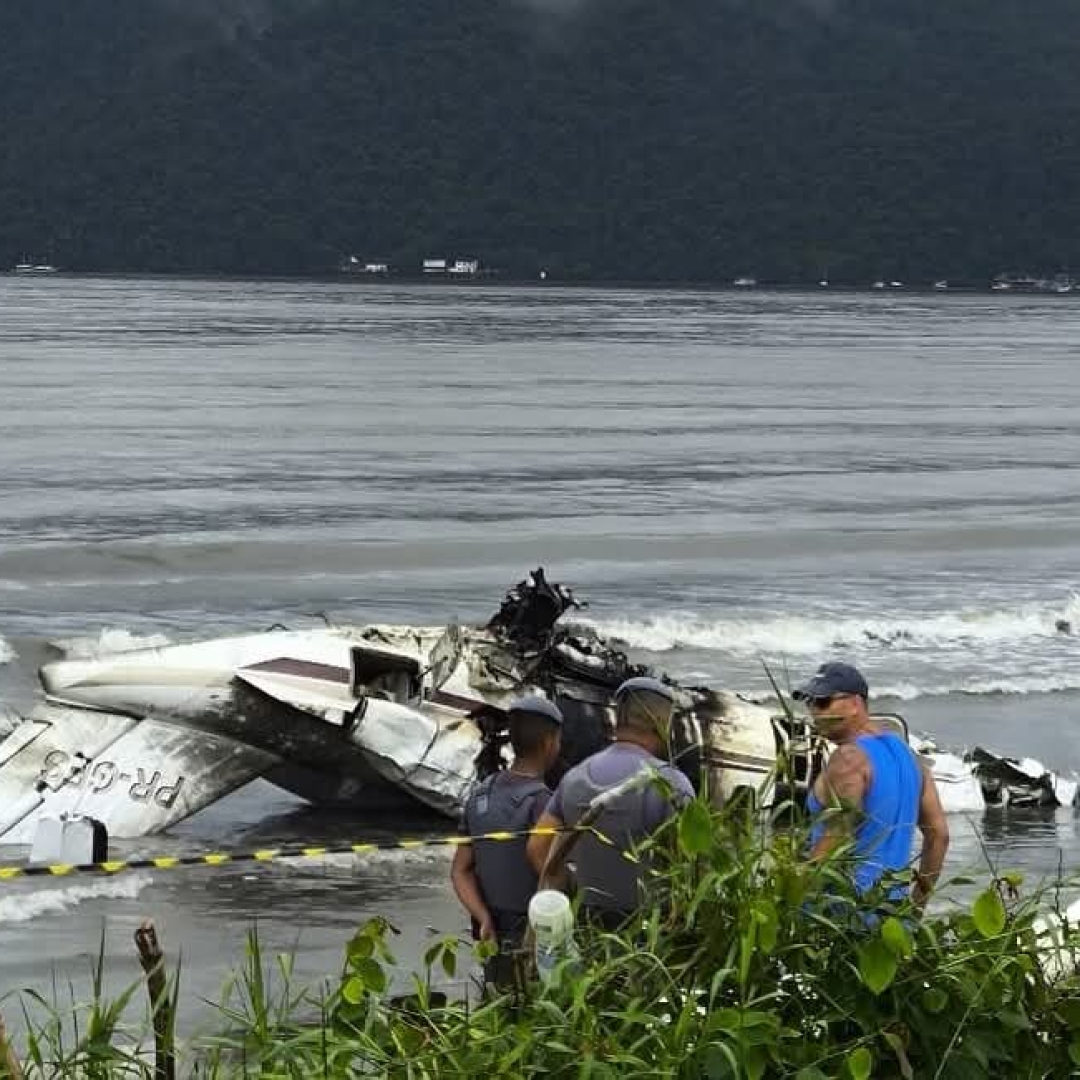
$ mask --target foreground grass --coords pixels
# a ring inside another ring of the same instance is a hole
[[[340,971],[318,991],[294,988],[289,958],[266,961],[253,935],[237,978],[219,1003],[221,1033],[177,1048],[177,1075],[207,1078],[508,1077],[852,1078],[1036,1078],[1080,1075],[1080,980],[1072,973],[1080,942],[1073,934],[1051,960],[1038,918],[1056,907],[1062,883],[1022,896],[1017,876],[991,874],[974,901],[927,917],[881,902],[875,919],[858,915],[840,857],[825,865],[808,866],[802,829],[778,829],[734,811],[716,812],[700,801],[690,804],[654,846],[657,892],[665,901],[622,934],[578,933],[583,956],[546,987],[526,980],[516,994],[485,1002],[447,1001],[431,991],[432,970],[453,976],[470,957],[453,937],[433,943],[409,1000],[389,999],[393,927],[383,919],[368,921],[348,942]],[[166,1077],[146,1020],[136,1031],[125,1026],[139,982],[113,1002],[104,1001],[99,982],[91,1005],[63,1010],[30,990],[19,997],[29,1035],[13,1050],[26,1078]],[[181,988],[176,975],[158,1002],[169,1013]]]

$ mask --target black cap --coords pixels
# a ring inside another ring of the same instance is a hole
[[[547,719],[557,725],[562,726],[564,719],[561,710],[551,701],[539,695],[525,695],[510,702],[506,712],[510,714],[518,713],[539,716]]]
[[[808,700],[814,698],[822,698],[845,693],[868,698],[868,685],[861,673],[852,665],[841,662],[828,662],[821,665],[807,682],[792,692],[792,697],[796,700]]]

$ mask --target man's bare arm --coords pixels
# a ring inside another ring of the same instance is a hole
[[[548,859],[549,852],[556,837],[552,835],[538,835],[534,833],[528,837],[526,848],[526,855],[534,871],[539,875]],[[563,824],[559,818],[549,812],[545,811],[537,821],[534,829],[561,829]]]
[[[824,829],[809,855],[812,860],[822,859],[853,835],[869,783],[869,766],[864,752],[853,743],[846,743],[837,747],[830,757],[824,773],[818,783],[819,794],[825,810],[822,821]]]
[[[923,776],[918,825],[923,837],[923,842],[919,865],[912,893],[912,899],[917,906],[923,907],[939,877],[949,845],[949,825],[940,800],[935,780],[927,764],[920,761]]]
[[[461,845],[456,848],[451,868],[451,881],[457,896],[470,915],[478,924],[480,940],[494,940],[495,930],[493,919],[484,899],[476,874],[474,850],[471,845]]]

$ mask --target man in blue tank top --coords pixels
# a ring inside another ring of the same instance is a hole
[[[807,807],[816,819],[811,832],[811,859],[821,859],[843,843],[852,842],[854,884],[859,894],[871,890],[886,873],[901,871],[910,866],[916,827],[923,835],[922,851],[912,890],[912,900],[923,907],[940,873],[949,842],[948,826],[932,774],[901,736],[873,721],[868,710],[868,685],[858,669],[846,663],[833,662],[822,664],[812,678],[793,693],[793,698],[806,702],[818,733],[836,745],[823,772],[814,780]],[[908,891],[900,886],[890,894],[897,899]]]
[[[555,704],[544,698],[531,695],[512,701],[508,710],[509,739],[514,756],[509,767],[482,780],[469,793],[462,816],[462,833],[474,837],[493,832],[522,832],[533,828],[552,795],[543,778],[559,756],[563,715]],[[513,984],[513,953],[521,946],[527,922],[528,903],[536,890],[537,876],[526,856],[526,836],[511,840],[481,841],[456,848],[450,875],[455,892],[472,918],[474,938],[498,943],[500,952],[485,965],[485,982],[506,988]]]

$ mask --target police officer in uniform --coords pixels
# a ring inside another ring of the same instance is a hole
[[[462,817],[462,831],[470,837],[498,831],[524,831],[533,828],[552,795],[543,778],[559,757],[563,716],[556,705],[543,697],[531,695],[514,700],[509,706],[509,736],[514,759],[509,767],[480,781],[468,796]],[[451,881],[458,897],[472,918],[474,938],[499,944],[499,953],[485,964],[485,982],[503,989],[513,985],[513,953],[520,948],[527,924],[527,906],[537,887],[537,875],[526,857],[526,837],[507,841],[482,841],[457,847],[451,869]]]
[[[636,677],[621,683],[614,696],[616,719],[615,742],[566,772],[538,824],[542,827],[563,828],[578,825],[588,812],[594,828],[611,841],[606,844],[588,831],[558,840],[574,844],[575,882],[582,895],[582,910],[588,920],[603,926],[618,927],[642,905],[646,864],[629,859],[624,855],[647,838],[695,794],[688,777],[666,761],[675,699],[671,687],[652,677]],[[536,835],[529,837],[528,856],[538,873],[544,869],[554,837]],[[638,785],[631,781],[647,771],[666,783],[649,782],[644,775]],[[593,820],[598,799],[603,808]]]

